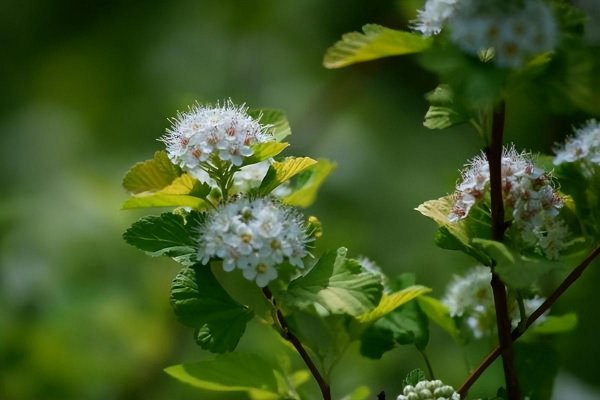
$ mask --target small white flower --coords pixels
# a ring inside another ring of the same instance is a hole
[[[489,267],[479,266],[472,269],[462,276],[455,276],[453,280],[449,285],[442,301],[448,308],[450,315],[461,319],[470,337],[478,339],[492,335],[496,328],[496,321],[494,307],[493,291],[490,284],[492,275]],[[536,296],[530,299],[524,299],[525,310],[528,316],[539,307],[546,299]],[[520,320],[520,314],[516,300],[509,298],[509,312],[513,328],[517,326]]]
[[[556,148],[555,151],[556,155],[553,161],[555,165],[559,165],[565,163],[581,162],[585,166],[589,168],[595,165],[600,165],[600,123],[593,119],[587,121],[583,127],[574,130],[574,135],[566,140],[565,144]]]
[[[302,259],[308,255],[307,245],[311,241],[300,215],[292,209],[274,200],[264,198],[250,199],[241,197],[220,206],[215,210],[209,212],[203,224],[199,229],[198,258],[204,265],[212,259],[222,259],[224,271],[242,270],[245,278],[256,282],[258,286],[263,287],[278,276],[276,266],[287,260],[290,264],[300,268],[304,267]]]
[[[533,247],[535,251],[550,259],[557,259],[561,250],[566,246],[568,231],[565,224],[557,219],[559,211],[564,203],[553,187],[553,183],[549,175],[534,165],[529,154],[517,152],[514,147],[504,148],[501,162],[502,188],[504,203],[505,215],[512,216],[512,225],[510,231],[516,232],[523,245],[527,247]],[[489,190],[489,167],[486,155],[482,153],[467,164],[460,181],[454,194],[454,203],[452,211],[448,216],[449,221],[455,223],[466,218],[474,206],[484,201]]]
[[[267,132],[268,127],[261,124],[247,114],[247,107],[234,105],[229,99],[223,106],[202,106],[196,105],[189,108],[187,112],[179,113],[176,118],[172,120],[172,125],[161,139],[165,143],[168,155],[172,162],[186,171],[199,175],[198,170],[205,170],[216,163],[224,161],[240,167],[244,159],[253,154],[252,145],[274,140],[271,134]]]
[[[458,1],[456,0],[427,0],[423,9],[418,11],[417,19],[411,22],[411,27],[415,30],[420,32],[426,36],[436,35],[440,33],[446,21],[454,14]]]

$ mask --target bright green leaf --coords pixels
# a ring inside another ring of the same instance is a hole
[[[291,193],[283,198],[283,202],[290,205],[298,207],[308,207],[314,202],[319,188],[325,180],[333,171],[336,167],[336,164],[325,159],[318,159],[317,163],[307,168],[298,174],[291,183]]]
[[[308,157],[286,157],[282,162],[275,161],[272,163],[260,186],[260,193],[267,194],[286,181],[305,170],[311,166],[316,164],[317,161]]]
[[[183,324],[197,329],[197,342],[204,348],[214,352],[233,351],[245,330],[246,324],[253,316],[253,312],[246,307],[233,300],[221,286],[212,273],[209,266],[197,265],[190,267],[186,267],[174,279],[171,290],[171,303],[178,318]]]
[[[300,277],[290,283],[287,291],[284,295],[283,300],[288,306],[303,309],[311,308],[315,302],[331,313],[336,314],[346,314],[354,316],[360,315],[371,310],[379,303],[382,293],[382,286],[377,275],[363,271],[356,260],[346,258],[347,250],[341,247],[337,252],[326,253],[305,276]]]
[[[193,264],[196,257],[196,230],[201,221],[201,214],[193,211],[186,216],[180,214],[170,213],[164,213],[158,216],[150,216],[144,217],[133,224],[123,235],[124,240],[129,244],[137,248],[146,252],[152,256],[166,256],[174,258],[177,261],[187,265]]]
[[[274,157],[280,153],[290,145],[288,143],[272,142],[266,142],[262,143],[259,143],[253,146],[252,147],[253,153],[250,157],[245,158],[243,164],[244,166],[254,164],[268,159]]]
[[[165,372],[180,381],[202,389],[223,392],[251,392],[251,395],[262,396],[261,399],[279,399],[277,392],[277,385],[274,374],[274,370],[264,359],[257,355],[237,352],[233,353],[220,355],[212,359],[194,363],[177,365],[166,368]]]
[[[374,24],[368,24],[363,26],[363,33],[357,32],[348,33],[343,35],[341,40],[328,49],[325,55],[323,63],[326,68],[338,68],[360,62],[391,56],[422,52],[430,47],[432,43],[432,39],[418,34],[401,31],[388,28]]]
[[[254,118],[260,118],[259,121],[262,125],[266,125],[270,126],[269,130],[277,142],[279,142],[291,134],[291,129],[285,113],[281,110],[269,109],[253,109],[248,111],[249,115]]]
[[[134,194],[150,191],[157,191],[162,189],[169,185],[176,178],[181,174],[180,169],[173,164],[169,159],[165,151],[156,151],[153,159],[137,163],[126,173],[122,183],[125,189]]]
[[[568,313],[560,316],[547,316],[539,323],[533,325],[526,331],[527,335],[532,334],[538,334],[542,335],[563,333],[572,331],[577,327],[578,321],[578,316],[574,313]]]
[[[207,201],[201,198],[189,195],[173,195],[157,193],[148,195],[131,197],[122,205],[122,209],[152,208],[169,207],[189,207],[198,210],[203,210],[209,207]]]
[[[426,296],[421,296],[417,299],[422,311],[426,314],[428,318],[448,333],[455,339],[459,337],[460,333],[453,318],[452,318],[446,305],[440,301],[432,297]]]
[[[423,294],[431,291],[431,289],[420,285],[416,285],[390,294],[383,294],[378,306],[374,309],[357,317],[357,320],[361,323],[368,324],[372,323],[393,311],[402,305],[405,304]]]

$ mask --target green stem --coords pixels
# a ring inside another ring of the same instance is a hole
[[[417,349],[421,355],[426,365],[430,379],[431,380],[435,380],[435,375],[429,358],[425,350],[426,349],[420,349],[418,346]]]
[[[520,320],[517,328],[520,332],[524,332],[526,328],[527,318],[527,316],[523,297],[520,291],[516,291],[516,298],[519,310],[520,318]]]

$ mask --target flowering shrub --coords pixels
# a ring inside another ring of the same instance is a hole
[[[256,318],[274,328],[297,353],[316,382],[323,400],[332,399],[331,372],[351,344],[357,341],[362,355],[376,359],[399,345],[415,345],[427,366],[428,377],[420,369],[410,372],[401,387],[391,388],[399,400],[466,398],[471,387],[495,358],[502,356],[505,387],[497,391],[500,399],[546,399],[557,368],[543,365],[533,378],[516,367],[515,356],[528,365],[536,363],[540,336],[571,331],[577,322],[575,314],[551,315],[548,310],[600,253],[597,243],[600,237],[600,126],[592,119],[562,145],[557,145],[555,158],[519,150],[518,144],[504,144],[506,107],[512,91],[534,80],[554,82],[549,98],[586,114],[599,114],[598,101],[576,83],[587,70],[574,66],[571,53],[591,51],[581,38],[583,17],[568,1],[520,0],[427,0],[408,32],[367,24],[361,33],[349,33],[327,51],[324,62],[329,69],[391,55],[423,53],[419,61],[444,82],[426,96],[430,104],[423,125],[438,130],[468,122],[482,140],[482,153],[466,163],[453,194],[422,203],[416,210],[437,223],[436,244],[445,249],[461,251],[473,259],[474,269],[453,280],[441,300],[426,294],[432,290],[420,285],[410,276],[390,277],[365,256],[352,258],[344,247],[318,255],[313,244],[322,234],[319,220],[312,216],[305,218],[299,209],[311,205],[320,186],[335,166],[331,161],[281,155],[291,128],[281,111],[252,110],[228,100],[222,105],[195,105],[176,117],[161,140],[167,145],[150,160],[134,165],[122,182],[131,195],[123,208],[171,207],[173,211],[142,218],[124,233],[125,241],[153,256],[168,255],[183,266],[171,285],[171,305],[180,322],[194,329],[195,343],[218,356],[198,363],[177,365],[165,370],[177,379],[205,389],[225,391],[246,391],[251,399],[292,399],[315,398],[314,392],[300,388],[308,374],[253,354],[234,352],[250,320]],[[471,340],[497,335],[499,343],[456,391],[436,378],[426,351],[429,340],[429,321],[439,325],[462,347]],[[577,265],[559,284],[549,288],[547,280],[564,262]],[[261,293],[268,312],[244,300],[247,293]],[[367,399],[369,390],[361,387],[344,399]],[[512,343],[524,334],[529,348]],[[227,281],[236,274],[246,279],[235,285]],[[233,380],[212,371],[225,371]]]

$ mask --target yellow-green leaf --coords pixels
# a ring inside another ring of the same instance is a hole
[[[274,189],[286,181],[313,165],[317,163],[317,161],[308,157],[288,157],[280,162],[273,162],[261,184],[260,189],[261,193],[265,194],[269,193]]]
[[[153,159],[137,163],[126,173],[122,183],[125,189],[134,194],[150,191],[157,191],[162,189],[172,183],[174,179],[182,173],[178,167],[171,163],[165,151],[157,151],[154,155]]]
[[[328,49],[325,55],[323,63],[326,68],[338,68],[357,63],[385,57],[399,55],[422,52],[431,46],[432,42],[431,38],[424,37],[418,34],[396,30],[373,24],[368,24],[363,27],[363,33],[357,32],[348,33],[343,35],[341,40]]]
[[[158,207],[190,207],[199,210],[205,209],[209,206],[206,200],[194,196],[184,195],[174,195],[158,193],[156,194],[152,194],[145,196],[138,196],[132,197],[125,201],[121,209],[151,208]]]
[[[280,153],[290,145],[288,143],[274,142],[266,142],[257,144],[252,147],[253,153],[252,155],[244,159],[243,165],[249,165],[257,163],[273,157]]]
[[[315,200],[318,190],[327,177],[330,175],[337,166],[335,163],[325,159],[319,159],[316,164],[313,165],[306,169],[303,173],[308,174],[308,178],[295,187],[292,188],[292,193],[283,198],[283,202],[290,205],[298,207],[309,207]]]
[[[192,191],[197,180],[186,173],[185,173],[180,176],[174,179],[172,183],[160,190],[159,193],[169,195],[184,195],[188,194]]]
[[[374,309],[357,317],[358,321],[364,324],[368,324],[372,323],[410,301],[423,294],[431,291],[431,289],[420,285],[414,285],[399,291],[389,294],[384,294],[381,299],[377,307]]]
[[[248,111],[248,114],[254,118],[259,118],[259,122],[263,125],[268,125],[270,133],[274,136],[275,140],[279,142],[291,134],[291,129],[285,113],[283,111],[274,109],[253,109]]]
[[[450,315],[449,311],[446,305],[440,301],[430,296],[420,296],[417,300],[422,311],[426,314],[428,318],[439,326],[445,331],[451,335],[454,339],[458,338],[460,333],[456,325],[454,320]]]

